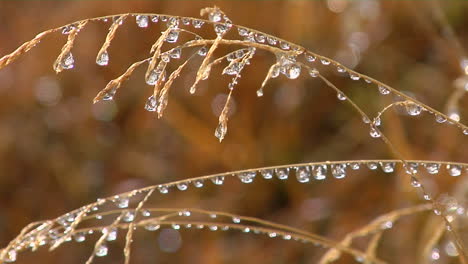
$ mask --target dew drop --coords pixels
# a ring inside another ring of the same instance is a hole
[[[290,79],[294,79],[298,78],[301,72],[301,67],[300,65],[295,63],[292,63],[285,66],[286,67],[285,72],[285,76]]]
[[[420,181],[416,178],[412,176],[411,179],[411,185],[416,188],[422,187],[421,186],[421,185]]]
[[[407,174],[413,174],[418,172],[418,170],[419,164],[414,162],[409,162],[405,168]]]
[[[171,227],[175,230],[179,230],[180,229],[180,225],[176,224],[172,224]]]
[[[170,54],[169,55],[170,57],[175,59],[179,59],[181,56],[182,49],[180,48],[174,48]]]
[[[420,114],[422,112],[423,108],[421,106],[414,103],[410,103],[406,105],[406,109],[408,114],[412,116],[416,116]]]
[[[135,213],[130,211],[129,211],[127,212],[126,212],[122,219],[123,219],[124,222],[132,222],[135,218]]]
[[[385,173],[390,173],[394,172],[395,166],[396,165],[395,162],[380,162],[380,165],[382,169]]]
[[[168,34],[165,40],[165,41],[169,43],[173,43],[177,42],[179,35],[179,31],[177,30],[171,30]]]
[[[224,138],[227,132],[227,127],[226,122],[220,122],[217,127],[214,134],[219,140],[221,142]]]
[[[152,112],[156,111],[157,107],[157,101],[154,95],[150,95],[152,96],[148,97],[147,101],[145,105],[145,109],[148,111]]]
[[[148,210],[145,210],[141,211],[141,213],[143,217],[147,217],[151,216],[151,212]]]
[[[105,66],[108,65],[109,61],[109,55],[107,51],[103,51],[105,52],[100,53],[97,58],[96,61],[97,64],[101,66]]]
[[[343,101],[344,101],[348,98],[343,94],[345,93],[340,92],[336,94],[338,95],[337,96],[338,100]]]
[[[272,37],[268,37],[266,38],[268,43],[271,45],[276,45],[277,43],[277,39],[276,39]]]
[[[443,116],[438,114],[437,113],[435,117],[436,121],[436,122],[441,123],[445,123],[447,120],[448,119]]]
[[[372,125],[370,131],[370,136],[374,138],[379,138],[381,137],[381,133],[380,132],[376,127]]]
[[[309,70],[309,75],[314,78],[318,77],[319,75],[319,71],[317,69],[313,68],[312,68],[310,69]]]
[[[424,200],[430,201],[431,199],[430,195],[426,194],[423,195]]]
[[[260,170],[260,174],[261,174],[263,178],[268,180],[273,178],[274,171],[271,169],[266,169],[264,170]]]
[[[308,166],[303,166],[301,167],[296,167],[296,177],[298,181],[298,182],[302,183],[306,183],[310,181],[311,174],[310,167]]]
[[[74,60],[73,56],[71,52],[68,53],[68,54],[64,56],[61,62],[61,68],[66,69],[72,69],[74,66]]]
[[[369,124],[370,123],[370,119],[366,116],[364,116],[363,115],[362,120],[365,124]]]
[[[356,170],[360,169],[360,165],[361,164],[357,163],[352,162],[354,163],[349,163],[348,165],[352,170]]]
[[[86,239],[86,234],[81,232],[80,233],[76,233],[73,237],[76,242],[81,243],[79,242],[84,242]]]
[[[193,21],[192,19],[192,24],[194,27],[195,28],[201,28],[203,26],[204,22],[204,21],[194,19]]]
[[[256,33],[255,36],[256,41],[259,43],[265,43],[266,38],[265,37],[263,34]]]
[[[107,255],[108,253],[108,247],[106,245],[102,244],[98,246],[95,252],[95,255],[98,257],[103,257]]]
[[[203,47],[199,49],[197,53],[198,53],[198,55],[202,56],[206,56],[207,52],[208,51],[206,47]]]
[[[428,163],[424,165],[426,169],[429,174],[435,174],[439,173],[440,165],[441,164],[433,163]]]
[[[388,95],[390,93],[390,89],[387,88],[387,87],[380,85],[378,86],[379,92],[383,95]]]
[[[107,235],[106,240],[109,241],[115,241],[117,238],[117,230],[116,228],[112,228],[109,230],[105,229],[107,233]]]
[[[152,15],[151,17],[151,21],[155,23],[157,23],[159,20],[159,16],[157,15]]]
[[[290,47],[289,43],[282,41],[280,41],[279,45],[281,49],[285,50],[289,50],[290,48]]]
[[[152,224],[148,224],[144,226],[145,229],[149,231],[155,231],[159,229],[160,227],[160,225]]]
[[[128,197],[117,197],[116,201],[115,201],[117,205],[117,207],[122,208],[127,208],[129,204],[129,200]]]
[[[216,176],[218,177],[211,178],[211,181],[216,185],[222,185],[224,182],[224,176]]]
[[[375,126],[381,126],[381,118],[379,117],[375,117],[373,123]]]
[[[462,170],[461,166],[457,165],[450,165],[450,164],[446,166],[447,169],[450,176],[460,176],[462,171]]]
[[[378,168],[378,164],[374,162],[369,162],[368,161],[367,166],[370,170],[377,170]]]
[[[314,179],[319,180],[323,180],[326,178],[327,172],[327,165],[323,164],[319,165],[316,165],[312,167],[312,171]]]
[[[359,80],[360,78],[360,76],[356,74],[352,73],[350,73],[350,78],[353,80]]]
[[[143,28],[148,27],[148,24],[149,20],[148,16],[144,15],[137,15],[136,18],[136,22],[138,26],[139,27]]]
[[[252,183],[256,175],[256,172],[242,172],[244,173],[239,173],[238,177],[241,181],[243,183]]]
[[[260,88],[256,91],[257,97],[262,97],[264,95],[263,88],[262,86],[261,88]]]
[[[317,59],[316,58],[315,56],[311,54],[305,53],[305,59],[309,62],[313,62]]]
[[[216,10],[213,10],[215,11],[209,13],[209,16],[208,14],[209,21],[214,22],[220,22],[222,18],[222,16],[221,12],[220,12]]]
[[[182,191],[184,191],[188,189],[188,184],[186,183],[178,183],[177,186],[178,189]]]
[[[329,65],[330,63],[330,61],[326,59],[320,59],[321,63],[324,65]]]
[[[158,186],[158,190],[159,190],[161,194],[167,194],[169,191],[168,187],[163,185],[159,185],[161,186]]]
[[[200,188],[203,187],[204,183],[204,181],[202,180],[195,180],[194,182],[193,180],[193,184],[196,188]]]
[[[346,72],[345,68],[341,66],[337,66],[337,72],[342,73]]]
[[[331,167],[332,175],[337,179],[341,179],[346,177],[346,164],[332,164]]]
[[[233,217],[232,220],[233,223],[239,224],[241,221],[242,220],[238,217]]]
[[[277,178],[281,180],[285,180],[288,179],[289,173],[289,168],[277,168],[276,170],[275,168],[275,173]]]

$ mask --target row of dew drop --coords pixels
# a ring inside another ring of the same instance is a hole
[[[155,22],[162,21],[167,22],[168,26],[173,28],[164,41],[171,43],[176,43],[178,39],[180,30],[178,24],[188,25],[192,24],[194,28],[200,28],[205,22],[201,20],[182,17],[178,17],[159,15],[134,15],[138,26],[143,28],[148,26],[150,21]],[[259,32],[255,32],[243,27],[237,27],[239,35],[247,41],[251,42],[266,43],[273,46],[279,43],[279,47],[283,50],[287,51],[291,49],[298,52],[298,54],[303,53],[307,62],[313,62],[317,60],[317,56],[308,52],[302,52],[302,47],[294,46],[287,42],[279,40],[271,36],[265,35]],[[296,62],[296,56],[280,56],[272,71],[271,77],[275,78],[282,74],[291,79],[295,79],[299,77],[302,70],[301,63]],[[227,30],[232,26],[232,22],[219,11],[215,10],[208,15],[211,22],[218,23],[224,20],[225,29]],[[160,55],[162,60],[166,65],[171,59],[176,59],[181,58],[182,48],[177,47]],[[161,78],[165,78],[165,70],[158,71],[159,66],[153,73],[149,75],[146,81],[149,85],[154,85]],[[406,108],[409,115],[416,116],[427,109],[415,103],[409,103]],[[158,103],[155,97],[150,95],[144,108],[149,111],[157,111],[158,107]],[[62,68],[67,69],[73,68],[74,62],[73,55],[70,53],[63,57]],[[98,55],[96,62],[98,65],[105,66],[109,64],[109,55],[106,51]],[[223,74],[234,75],[239,72],[235,70],[238,65],[230,63],[223,71]],[[370,131],[370,135],[375,138],[381,137],[381,133],[376,128],[377,124],[372,124]],[[378,85],[379,92],[383,95],[387,95],[391,93],[390,89],[382,85]],[[319,70],[307,67],[309,75],[314,78],[319,76]],[[439,123],[452,122],[442,115],[436,115],[436,121]],[[360,80],[361,76],[353,72],[349,72],[349,77],[353,80]],[[63,34],[69,34],[74,27],[73,24],[63,28]],[[324,65],[330,65],[332,61],[320,56],[319,61]],[[343,66],[333,63],[336,67],[339,73],[348,72]],[[110,91],[108,96],[103,97],[103,100],[112,100],[116,91]],[[207,52],[207,48],[203,47],[197,51],[200,56],[205,56]],[[337,98],[342,101],[348,98],[341,92],[337,92]],[[455,121],[459,122],[459,114],[450,113],[450,117]],[[118,16],[113,18],[114,23],[122,23]],[[263,96],[263,89],[258,89],[257,96]],[[373,83],[370,79],[363,77],[362,79],[368,83]],[[232,61],[232,57],[236,54],[234,51],[232,56],[227,56],[228,61]],[[463,134],[468,135],[468,128],[463,128]],[[369,120],[364,120],[365,123],[369,123]],[[220,32],[224,35],[225,31]],[[107,21],[107,17],[103,19]],[[222,24],[214,24],[217,26]]]

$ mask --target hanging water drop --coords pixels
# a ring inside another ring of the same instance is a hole
[[[396,163],[394,162],[380,162],[380,165],[382,169],[385,173],[390,173],[394,172],[394,170]]]
[[[197,53],[198,53],[198,55],[202,56],[206,56],[207,52],[208,51],[206,47],[203,47],[199,49]]]
[[[149,231],[155,231],[159,229],[160,227],[160,225],[152,224],[146,224],[144,228]]]
[[[184,191],[188,189],[188,184],[186,183],[178,183],[177,186],[178,189],[182,191]]]
[[[346,177],[346,164],[332,164],[331,167],[332,175],[337,179],[341,179]]]
[[[262,97],[264,93],[263,91],[263,87],[260,88],[256,91],[257,97]]]
[[[422,187],[421,186],[421,184],[419,180],[413,176],[411,178],[411,185],[416,188]]]
[[[436,114],[435,118],[436,120],[436,122],[441,123],[445,123],[447,121],[447,117],[446,119],[443,115]]]
[[[216,185],[222,185],[224,182],[224,176],[216,176],[218,177],[211,178],[211,181]]]
[[[238,224],[242,221],[241,220],[239,217],[233,217],[232,220],[233,223]]]
[[[353,80],[359,80],[360,78],[360,76],[356,74],[352,73],[350,73],[350,78]]]
[[[279,45],[281,49],[285,50],[289,50],[290,48],[290,47],[289,43],[281,41],[280,41]]]
[[[202,180],[195,180],[194,182],[193,180],[193,184],[196,188],[200,188],[203,187],[204,183],[204,181]]]
[[[289,173],[289,168],[277,168],[276,170],[275,168],[275,173],[277,178],[281,180],[285,180],[288,179]]]
[[[277,39],[276,39],[272,37],[268,37],[266,38],[268,43],[268,44],[272,45],[276,45],[277,43]]]
[[[428,163],[424,165],[426,169],[429,174],[436,174],[438,173],[440,168],[440,164],[434,163]]]
[[[81,243],[79,242],[84,242],[86,239],[86,234],[81,232],[77,233],[73,236],[73,237],[76,242]]]
[[[330,63],[330,61],[326,59],[322,59],[324,58],[320,59],[321,63],[324,65],[329,65]]]
[[[238,177],[241,181],[243,183],[252,183],[256,175],[256,172],[244,172],[239,174]]]
[[[381,118],[379,117],[375,117],[373,123],[376,127],[381,126]]]
[[[300,64],[294,63],[292,63],[285,66],[285,76],[290,79],[297,79],[301,72],[301,68]]]
[[[390,93],[390,89],[387,88],[387,87],[380,85],[378,86],[379,92],[383,95],[388,95]]]
[[[148,27],[148,24],[149,20],[148,16],[144,15],[137,15],[136,18],[136,22],[139,27],[143,28]]]
[[[168,187],[164,185],[160,185],[159,187],[158,185],[158,190],[159,190],[161,194],[167,194],[169,191]]]
[[[296,167],[296,177],[298,181],[298,182],[302,183],[306,183],[310,181],[311,174],[310,167],[308,166],[303,166],[301,167]]]
[[[108,253],[108,249],[106,245],[102,244],[100,245],[96,248],[95,255],[98,257],[103,257],[107,255]]]
[[[313,68],[312,68],[310,69],[309,70],[309,75],[314,78],[318,77],[319,75],[319,71],[317,69]]]
[[[97,58],[96,61],[97,64],[101,66],[105,66],[108,65],[109,61],[109,55],[107,51],[103,51],[105,52],[100,53]]]
[[[74,66],[74,60],[73,56],[71,52],[68,53],[68,54],[63,57],[60,65],[62,69],[72,69]]]
[[[374,162],[369,162],[368,161],[367,166],[370,170],[374,170],[378,169],[378,164]]]
[[[193,21],[192,19],[192,24],[194,27],[195,28],[201,28],[204,23],[203,21],[194,19]]]
[[[110,229],[109,231],[106,227],[105,231],[106,229],[107,235],[106,240],[109,241],[115,241],[117,238],[117,228],[110,228]]]
[[[261,174],[263,178],[268,180],[273,178],[273,175],[274,173],[272,169],[267,169],[263,170],[260,170],[260,174]]]
[[[179,31],[177,30],[171,30],[168,34],[165,40],[165,41],[169,43],[173,43],[177,42],[179,35]]]
[[[156,111],[157,107],[157,101],[154,95],[151,95],[147,100],[145,105],[145,109],[148,111],[152,112]]]
[[[343,101],[347,99],[347,97],[343,94],[345,93],[340,92],[336,94],[338,95],[337,96],[338,100]]]
[[[123,219],[124,222],[132,222],[135,218],[135,213],[131,211],[129,211],[125,213],[122,219]]]
[[[449,165],[451,164],[447,165],[446,167],[448,171],[450,176],[460,176],[462,171],[462,170],[461,166],[457,165]]]
[[[312,167],[312,170],[314,179],[319,180],[324,180],[326,178],[327,172],[327,165],[323,164],[319,165],[317,165]]]
[[[416,116],[420,114],[422,112],[423,108],[421,106],[414,103],[410,103],[406,105],[406,109],[408,114],[412,116]]]
[[[348,165],[352,170],[356,170],[360,169],[360,164],[358,163],[352,162],[354,163],[349,163]]]
[[[374,138],[378,138],[381,137],[381,133],[380,132],[375,126],[371,126],[370,132],[370,136]]]
[[[147,217],[151,216],[151,212],[148,210],[145,210],[141,211],[141,213],[143,217]]]
[[[214,22],[220,22],[222,18],[222,13],[217,10],[213,10],[215,11],[210,12],[208,16],[209,20],[209,21]]]
[[[117,205],[117,207],[122,208],[127,208],[129,204],[129,200],[128,197],[117,197],[116,201],[115,201]]]
[[[215,138],[216,136],[219,140],[221,142],[224,138],[227,132],[227,126],[226,122],[220,122],[217,127],[214,134],[215,134]]]

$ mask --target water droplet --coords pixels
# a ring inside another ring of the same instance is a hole
[[[423,195],[424,200],[430,201],[431,199],[430,195],[426,194]]]
[[[350,78],[353,80],[359,80],[360,78],[360,76],[356,74],[352,73],[350,73]]]
[[[226,122],[220,122],[217,127],[215,131],[215,138],[216,136],[219,140],[221,142],[224,138],[227,132],[227,126]]]
[[[138,26],[139,27],[143,28],[148,27],[148,24],[149,20],[148,16],[144,15],[137,15],[136,18],[136,22]]]
[[[74,66],[74,60],[73,56],[71,52],[70,51],[67,55],[63,56],[61,63],[61,65],[60,65],[62,69],[72,69]]]
[[[159,190],[161,194],[167,194],[169,191],[168,187],[164,185],[160,185],[159,187],[158,185],[158,190]]]
[[[77,233],[73,236],[73,237],[76,242],[81,243],[79,242],[84,242],[86,239],[86,234],[81,232]]]
[[[450,241],[446,244],[445,248],[445,252],[446,252],[448,256],[455,257],[459,255],[458,252],[458,251],[455,245],[452,241]]]
[[[373,125],[372,124],[370,131],[370,136],[374,138],[378,138],[381,137],[381,134],[379,130]]]
[[[346,176],[346,164],[332,164],[331,167],[332,174],[335,178],[340,179],[345,178]]]
[[[193,19],[192,22],[192,26],[193,24],[194,28],[201,28],[204,23],[204,21]]]
[[[422,112],[423,108],[421,106],[414,103],[408,103],[406,106],[407,113],[412,116],[416,116],[420,114]]]
[[[135,213],[133,211],[129,211],[127,212],[126,212],[122,219],[123,219],[124,222],[132,222],[135,218]]]
[[[272,37],[267,37],[267,42],[271,45],[276,45],[277,43],[277,39],[276,39]]]
[[[220,22],[222,18],[222,16],[221,12],[220,12],[215,9],[211,12],[210,12],[208,16],[209,20],[209,21],[214,22]]]
[[[275,173],[277,178],[281,180],[285,180],[288,179],[289,173],[289,168],[277,168],[276,170],[275,168]]]
[[[273,173],[274,173],[272,169],[267,169],[263,170],[260,170],[260,174],[261,174],[263,178],[269,180],[267,179],[272,179],[273,177]]]
[[[342,73],[346,72],[345,68],[341,66],[337,66],[337,72]]]
[[[148,111],[152,112],[156,111],[157,107],[157,101],[155,97],[153,96],[155,95],[151,95],[150,98],[149,96],[145,105],[145,109]]]
[[[285,50],[289,50],[290,48],[290,47],[289,43],[282,41],[280,41],[279,45],[281,49]]]
[[[311,174],[310,167],[308,166],[303,166],[301,167],[296,167],[296,177],[298,181],[298,182],[302,183],[306,183],[310,181]]]
[[[203,47],[198,50],[198,55],[202,56],[206,56],[207,52],[208,51],[206,47]]]
[[[346,100],[348,98],[343,94],[345,93],[340,92],[338,93],[337,94],[337,98],[342,101]]]
[[[214,27],[215,31],[218,36],[221,36],[225,34],[230,28],[230,27],[224,24],[216,24]]]
[[[349,163],[348,165],[352,170],[356,170],[360,169],[360,165],[361,164],[357,163],[352,162],[354,163]]]
[[[106,228],[106,229],[102,230],[108,233],[107,234],[106,240],[109,241],[115,241],[117,238],[117,229],[115,228],[109,228],[111,229]]]
[[[204,183],[204,180],[198,179],[200,180],[197,180],[193,181],[193,185],[197,188],[199,188],[203,187]]]
[[[175,230],[179,230],[180,229],[180,225],[176,224],[172,224],[171,227]]]
[[[242,230],[244,233],[249,233],[251,231],[250,228],[246,227]]]
[[[468,127],[467,129],[465,129],[461,132],[465,135],[468,135]]]
[[[411,178],[411,185],[416,188],[422,187],[421,186],[421,184],[419,180],[413,176]]]
[[[183,182],[182,183],[178,183],[177,186],[177,187],[179,190],[184,191],[188,189],[188,184]]]
[[[169,43],[173,43],[177,42],[179,35],[179,31],[177,30],[171,30],[168,34],[165,40],[165,41]]]
[[[71,33],[71,31],[75,29],[77,27],[74,25],[69,25],[62,28],[62,34],[67,35]]]
[[[446,167],[448,171],[450,176],[460,176],[462,171],[462,170],[461,166],[457,165],[452,165],[448,164]]]
[[[277,233],[273,232],[269,232],[268,235],[270,238],[273,238],[277,237]]]
[[[107,255],[108,253],[108,247],[106,245],[102,244],[98,246],[95,252],[95,255],[98,257],[103,257]]]
[[[437,113],[435,117],[436,121],[436,122],[441,123],[445,123],[447,120],[448,119],[443,116],[438,114]]]
[[[440,257],[440,253],[438,248],[433,248],[431,252],[431,257],[430,255],[431,260],[438,260]]]
[[[181,56],[182,49],[180,48],[174,48],[170,54],[169,55],[170,57],[175,59],[179,59]]]
[[[395,166],[395,162],[380,162],[380,165],[382,169],[385,173],[390,173],[394,172]]]
[[[365,124],[369,124],[370,123],[370,119],[366,116],[364,116],[363,115],[362,120]]]
[[[301,67],[300,65],[295,63],[292,63],[285,66],[285,76],[290,79],[297,79],[301,72]]]
[[[433,210],[434,214],[439,215],[441,215],[441,211],[440,210],[436,208],[436,209]]]
[[[374,162],[369,162],[368,161],[367,166],[370,170],[374,170],[378,169],[378,164]]]
[[[148,85],[155,85],[156,83],[159,79],[161,75],[161,71],[153,70],[147,75],[145,80]]]
[[[256,41],[260,43],[265,43],[266,38],[263,34],[257,33],[256,32],[255,37]]]
[[[257,97],[262,97],[264,93],[263,91],[263,87],[260,88],[256,91]]]
[[[127,208],[129,204],[129,198],[127,197],[116,197],[116,198],[115,202],[118,207],[121,208]]]
[[[144,228],[149,231],[155,231],[159,229],[160,227],[160,225],[152,224],[146,224]]]
[[[314,78],[319,76],[319,71],[317,69],[313,68],[309,69],[309,75]]]
[[[151,216],[151,212],[148,210],[145,210],[141,211],[141,213],[143,217],[147,217]]]
[[[233,63],[232,63],[225,68],[223,70],[222,74],[233,75],[237,75],[240,71],[242,68],[242,66],[240,62],[235,62]]]
[[[391,229],[393,226],[393,222],[391,221],[385,221],[385,222],[381,224],[381,228],[384,229]]]
[[[327,165],[323,164],[319,165],[316,165],[312,167],[312,170],[314,179],[319,180],[324,180],[326,178],[327,172]]]
[[[326,59],[322,59],[324,58],[320,59],[321,63],[324,65],[329,65],[330,63],[330,61]]]
[[[212,231],[217,231],[218,230],[218,226],[214,225],[210,225],[212,226],[209,226],[209,230]]]
[[[375,117],[373,123],[375,126],[381,126],[381,118],[379,117]]]
[[[387,87],[380,85],[378,86],[379,92],[383,95],[388,95],[390,93],[390,89],[387,88]]]
[[[292,236],[290,235],[283,235],[283,239],[286,240],[291,240]]]
[[[109,61],[109,55],[107,51],[105,51],[98,55],[98,56],[96,60],[96,63],[101,66],[104,66],[108,65]]]
[[[224,182],[224,176],[216,176],[218,177],[211,178],[211,181],[216,185],[222,185]]]
[[[428,163],[424,165],[426,169],[429,174],[436,174],[438,173],[440,168],[440,164],[434,163]]]
[[[233,217],[232,220],[233,223],[239,224],[241,221],[241,219],[237,217]]]
[[[102,215],[98,214],[96,214],[95,217],[97,220],[101,220],[102,219]]]
[[[252,172],[253,171],[249,172],[244,172],[239,174],[238,177],[241,181],[243,183],[252,183],[256,175],[256,172]]]

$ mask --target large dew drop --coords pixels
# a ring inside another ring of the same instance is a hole
[[[317,165],[312,168],[313,175],[314,179],[319,180],[324,180],[326,178],[327,172],[327,165],[323,164],[321,165]]]
[[[341,179],[346,177],[346,164],[333,164],[331,167],[332,175],[337,179]]]
[[[308,166],[304,166],[302,167],[296,167],[296,177],[298,181],[298,182],[302,183],[306,183],[310,181],[311,174],[310,167]]]
[[[224,138],[227,132],[227,126],[225,122],[220,122],[215,131],[215,136],[219,139],[220,143]]]
[[[107,255],[108,253],[108,247],[105,245],[103,244],[99,246],[98,247],[95,252],[95,255],[99,257],[103,257]]]
[[[301,67],[300,65],[296,63],[291,63],[293,64],[286,65],[285,72],[286,77],[287,77],[290,79],[294,79],[298,78],[301,72]]]
[[[101,66],[104,66],[108,65],[109,61],[109,55],[107,51],[105,51],[98,55],[98,56],[96,60],[96,63]]]
[[[145,15],[137,15],[136,18],[136,22],[139,27],[144,28],[148,27],[149,17]]]

